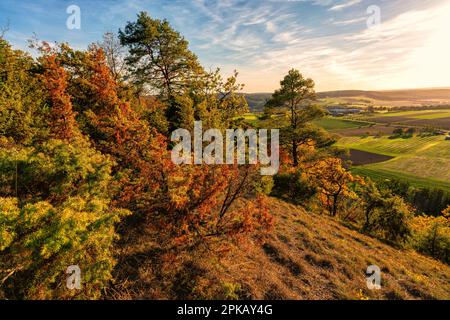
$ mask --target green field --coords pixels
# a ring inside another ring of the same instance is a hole
[[[443,136],[420,137],[416,136],[411,138],[399,138],[393,139],[386,136],[378,138],[373,136],[365,138],[357,137],[345,137],[339,140],[338,145],[354,149],[392,156],[416,155],[424,153],[429,149],[433,149],[436,151],[440,150],[442,152],[441,156],[450,158],[450,142],[445,140]],[[430,154],[427,155],[434,156],[434,151]],[[435,146],[442,147],[436,149]]]
[[[427,114],[413,116],[413,118],[420,119],[435,119],[450,118],[450,111],[440,111],[442,112],[438,112]]]
[[[445,118],[450,117],[450,110],[418,110],[416,111],[407,111],[393,112],[389,112],[379,113],[375,115],[378,117],[403,117],[415,119],[434,119]]]
[[[354,172],[374,178],[379,179],[395,179],[408,180],[411,184],[419,186],[437,187],[450,190],[450,141],[445,141],[443,136],[420,137],[416,136],[408,139],[391,139],[388,137],[377,138],[373,137],[362,138],[358,137],[346,137],[339,140],[338,145],[343,147],[386,155],[395,157],[393,159],[381,163],[371,164],[353,168]]]
[[[352,173],[363,176],[369,177],[373,180],[379,181],[384,180],[395,180],[408,181],[412,186],[419,187],[423,187],[432,189],[436,188],[448,191],[450,192],[450,182],[441,181],[428,178],[423,178],[398,172],[380,169],[381,168],[373,168],[369,165],[370,166],[354,167],[351,169]]]
[[[349,129],[367,127],[371,124],[370,123],[358,121],[342,119],[335,118],[329,117],[325,117],[327,118],[324,118],[314,122],[317,125],[329,131],[343,129]]]

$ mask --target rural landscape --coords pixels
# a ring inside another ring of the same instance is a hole
[[[201,32],[205,36],[218,24],[228,22],[225,11],[242,13],[231,33],[264,25],[265,33],[277,33],[284,24],[269,12],[290,14],[298,6],[334,16],[359,5],[366,15],[367,1],[332,1],[244,2],[245,14],[234,1],[219,1],[150,5],[144,1],[128,1],[124,8],[98,1],[110,11],[84,34],[90,41],[73,32],[82,29],[83,6],[68,6],[67,35],[61,38],[52,34],[54,29],[40,18],[36,24],[51,30],[47,38],[35,33],[26,39],[26,46],[17,40],[19,32],[39,31],[34,23],[16,23],[18,13],[5,2],[0,18],[0,300],[442,300],[450,300],[450,86],[449,73],[435,86],[415,86],[408,69],[402,82],[379,90],[379,78],[356,78],[362,71],[346,78],[340,74],[354,66],[334,59],[331,70],[338,73],[333,81],[321,74],[327,51],[320,35],[318,47],[295,61],[289,60],[293,54],[281,50],[313,40],[300,38],[309,29],[297,28],[294,36],[284,34],[283,44],[270,59],[259,61],[265,41],[253,46],[252,36],[233,41],[223,35],[211,42],[219,47],[224,40],[234,53],[224,58],[195,35]],[[413,18],[435,14],[436,21],[442,22],[443,8],[450,8],[446,1],[413,2]],[[190,19],[171,19],[175,9],[208,16],[209,28],[190,29]],[[405,13],[387,19],[387,43],[394,27],[404,30],[401,22],[409,16]],[[334,28],[367,20],[363,19],[325,20]],[[236,69],[211,67],[210,61],[236,61]],[[267,71],[261,67],[255,75],[246,66],[253,63],[267,65]],[[27,3],[32,13],[45,11],[39,5]],[[277,166],[272,175],[263,173],[268,164]],[[393,0],[391,11],[399,10],[400,2]],[[257,50],[253,61],[247,55],[249,50]],[[283,68],[268,65],[274,58]],[[117,18],[128,9],[127,20]],[[372,31],[364,24],[361,34]],[[231,142],[222,142],[232,131]],[[349,50],[352,55],[364,49]]]
[[[418,187],[439,187],[448,191],[450,179],[449,173],[450,163],[449,145],[450,137],[450,89],[422,89],[420,90],[403,90],[383,92],[330,92],[318,93],[318,104],[322,106],[329,111],[329,115],[317,121],[317,125],[336,135],[338,140],[336,145],[349,149],[351,157],[355,172],[377,179],[396,179],[405,180]],[[264,104],[269,98],[270,94],[249,95],[248,100],[250,107],[255,112],[247,114],[244,118],[254,121],[265,112],[259,111],[259,106]]]

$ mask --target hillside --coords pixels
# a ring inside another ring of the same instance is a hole
[[[320,92],[317,93],[317,98],[325,101],[330,104],[368,104],[388,106],[411,106],[434,105],[450,104],[450,88],[433,88],[429,89],[411,89],[401,90],[379,91],[347,90]],[[250,93],[245,95],[248,103],[252,111],[262,111],[265,101],[272,95],[269,93]]]
[[[250,94],[244,94],[250,109],[253,112],[263,111],[265,103],[270,98],[272,94],[270,93],[252,93]]]
[[[379,100],[393,101],[398,100],[402,100],[413,101],[420,100],[443,99],[450,101],[450,88],[433,88],[429,89],[413,89],[381,91],[373,91],[351,90],[332,91],[324,92],[320,92],[317,94],[318,98],[331,98],[354,97],[361,97]]]
[[[151,238],[140,237],[140,242],[132,241],[124,241],[132,245],[125,246],[119,251],[122,257],[115,272],[117,280],[115,286],[109,291],[108,299],[164,299],[168,298],[185,299],[211,298],[230,299],[244,298],[249,299],[450,299],[450,267],[413,251],[396,249],[377,240],[363,235],[344,226],[331,218],[307,212],[302,208],[271,198],[270,210],[276,219],[274,230],[265,243],[254,241],[234,246],[228,254],[211,254],[217,250],[202,252],[189,252],[175,259],[161,258],[159,248],[151,243]],[[382,289],[378,291],[367,290],[365,272],[368,265],[378,265],[382,269],[381,281]]]

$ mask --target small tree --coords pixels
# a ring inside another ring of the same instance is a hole
[[[111,72],[113,79],[117,82],[123,79],[126,71],[125,52],[124,48],[121,44],[119,39],[115,33],[111,32],[108,32],[103,35],[103,40],[97,44],[102,48],[106,57],[106,61],[109,68]]]
[[[393,134],[396,136],[400,136],[403,135],[404,132],[402,128],[396,128],[393,130]]]
[[[381,207],[374,223],[376,228],[382,233],[384,238],[396,243],[403,242],[410,236],[411,231],[408,223],[411,218],[411,211],[409,207],[401,197],[397,196],[391,196],[383,201],[382,207]]]
[[[412,231],[412,244],[415,249],[434,258],[439,259],[447,263],[450,263],[450,207],[442,212],[442,216],[438,217],[435,217],[423,215],[414,217],[410,223]]]
[[[325,112],[320,108],[312,105],[312,101],[315,100],[314,81],[311,79],[305,79],[298,70],[292,69],[280,83],[280,89],[275,91],[271,99],[266,103],[266,108],[270,109],[275,107],[286,108],[287,110],[286,118],[279,119],[275,119],[276,123],[270,125],[281,127],[281,142],[291,154],[293,164],[294,168],[299,166],[299,148],[306,145],[313,146],[320,148],[332,145],[334,141],[330,139],[326,132],[311,123],[311,122],[324,116]]]
[[[367,232],[371,230],[374,222],[373,220],[376,212],[379,208],[383,206],[384,196],[372,181],[369,181],[361,186],[360,197],[362,201],[364,214],[363,231]]]
[[[317,161],[308,172],[308,174],[318,187],[321,201],[325,204],[331,216],[335,216],[338,214],[339,206],[346,197],[355,198],[356,194],[350,189],[350,184],[359,180],[355,177],[342,166],[342,161],[337,158],[328,158]]]

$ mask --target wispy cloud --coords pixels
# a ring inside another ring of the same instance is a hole
[[[190,47],[198,56],[206,68],[221,67],[226,74],[237,68],[247,91],[271,91],[277,87],[280,79],[291,68],[299,68],[305,75],[315,79],[319,90],[345,89],[349,88],[364,89],[429,86],[450,86],[450,59],[450,44],[448,37],[450,14],[450,0],[244,0],[130,0],[126,1],[112,0],[96,1],[95,8],[86,0],[78,0],[83,16],[82,31],[68,31],[65,27],[65,8],[72,2],[68,0],[47,0],[51,5],[43,5],[33,0],[24,0],[17,4],[12,0],[1,0],[0,5],[0,24],[9,18],[11,22],[10,41],[20,48],[26,48],[26,40],[36,31],[40,38],[52,41],[67,41],[80,48],[100,39],[103,32],[123,28],[127,21],[135,19],[137,13],[142,10],[148,11],[152,17],[165,18],[190,41]],[[370,4],[381,7],[382,23],[379,28],[368,29],[366,22],[370,15],[366,9]]]
[[[332,11],[339,11],[349,7],[353,6],[362,2],[362,0],[350,0],[337,4],[333,6],[328,10]]]
[[[358,23],[365,22],[367,21],[367,17],[363,16],[365,17],[354,18],[356,19],[343,20],[337,21],[332,21],[332,24],[336,25],[347,26],[345,25],[350,25]]]

